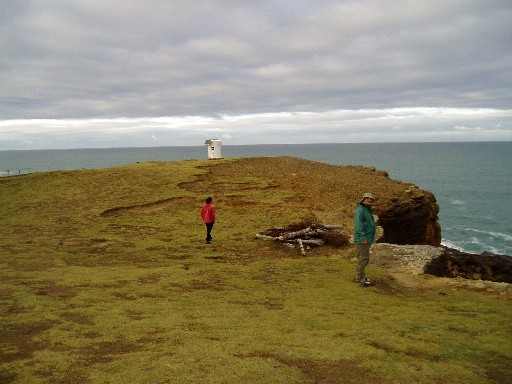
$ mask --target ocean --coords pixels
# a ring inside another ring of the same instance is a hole
[[[512,142],[460,142],[450,143],[302,144],[278,145],[222,145],[223,158],[291,156],[337,165],[364,165],[387,171],[392,179],[414,184],[421,188],[433,192],[440,207],[439,220],[442,227],[442,243],[446,246],[473,253],[491,252],[497,254],[512,255],[512,209],[508,199],[512,184]],[[0,151],[0,176],[9,176],[27,173],[60,170],[102,168],[147,161],[169,161],[207,158],[206,146],[185,147],[104,148],[98,149],[43,150]]]

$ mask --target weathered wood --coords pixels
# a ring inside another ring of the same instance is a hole
[[[325,244],[325,241],[321,239],[293,239],[294,240],[288,240],[285,242],[289,243],[294,242],[298,243],[299,240],[301,240],[301,241],[303,244],[314,245],[320,246]]]
[[[300,250],[302,255],[306,255],[306,253],[303,246],[303,241],[299,238],[298,240],[297,238],[298,245],[299,243]]]
[[[282,235],[278,237],[278,240],[282,241],[286,241],[286,240],[298,238],[298,237],[303,236],[312,230],[311,227],[307,227],[307,228],[297,231],[293,232],[289,232]]]
[[[313,230],[304,235],[305,238],[312,238],[310,237],[316,238],[326,234],[329,233],[329,230],[324,229],[320,228],[317,228]]]
[[[325,244],[325,241],[321,239],[303,239],[302,242],[303,244],[307,244],[320,246]]]
[[[256,237],[260,239],[280,242],[287,246],[292,247],[296,244],[299,246],[302,256],[306,254],[306,247],[308,250],[310,245],[319,246],[326,244],[330,244],[333,242],[332,238],[342,234],[343,225],[339,224],[328,224],[324,225],[313,225],[300,230],[294,231],[287,230],[286,228],[272,228],[257,234]]]
[[[259,233],[255,235],[257,236],[256,237],[261,239],[268,240],[272,240],[276,241],[279,239],[276,237],[265,235]]]

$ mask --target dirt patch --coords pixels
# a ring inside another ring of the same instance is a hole
[[[72,368],[63,374],[55,373],[59,370],[55,367],[49,366],[39,370],[35,371],[36,375],[44,380],[44,382],[61,383],[72,383],[89,384],[93,382],[89,379],[89,375],[78,368],[76,369]]]
[[[359,384],[364,383],[379,383],[384,384],[389,382],[384,377],[351,361],[343,361],[331,362],[300,359],[296,360],[281,360],[280,362],[297,368],[314,383],[323,384],[330,384],[341,383],[348,384],[355,383]]]
[[[124,338],[119,338],[115,340],[96,343],[85,348],[82,352],[83,358],[81,359],[84,365],[93,365],[99,363],[108,363],[116,358],[116,356],[141,351],[144,347],[137,343],[128,341]]]
[[[227,256],[219,255],[215,256],[205,256],[205,260],[206,259],[213,261],[217,263],[227,263],[229,259]]]
[[[161,274],[154,273],[139,278],[138,280],[140,283],[147,284],[154,284],[159,282],[163,277],[163,275]]]
[[[19,377],[13,372],[7,371],[0,367],[0,383],[13,383],[15,382],[17,377]]]
[[[36,290],[35,294],[47,296],[58,299],[68,299],[76,296],[77,295],[76,291],[72,287],[64,285],[58,284],[52,281],[46,281],[42,282],[34,283],[34,287]]]
[[[36,341],[33,340],[40,334],[53,327],[56,323],[49,321],[36,321],[29,324],[11,324],[3,325],[0,329],[0,339],[5,348],[0,349],[0,361],[4,362],[14,361],[20,359],[26,359],[31,358],[36,351],[48,348],[47,343]]]
[[[408,356],[416,358],[427,359],[431,361],[439,361],[440,359],[439,357],[434,355],[428,356],[423,352],[410,348],[404,351],[397,348],[393,346],[377,342],[370,342],[369,345],[376,349],[381,350],[387,353],[391,353],[395,354]]]
[[[174,197],[176,198],[171,198],[157,201],[145,204],[122,207],[118,207],[105,210],[100,216],[105,217],[114,216],[118,216],[129,213],[149,214],[159,212],[163,212],[175,210],[176,206],[187,205],[197,205],[197,200],[193,198],[187,197]]]
[[[382,384],[386,384],[390,383],[386,378],[371,370],[365,368],[354,362],[349,360],[333,361],[327,361],[308,359],[299,359],[287,358],[268,353],[263,352],[244,355],[238,355],[239,358],[250,358],[271,359],[276,361],[276,369],[281,365],[291,367],[300,371],[305,377],[307,382],[319,384],[373,384],[377,383]]]
[[[494,364],[486,367],[485,373],[488,378],[494,383],[501,384],[509,384],[510,382],[510,372],[509,372],[501,366],[497,365],[498,364]]]

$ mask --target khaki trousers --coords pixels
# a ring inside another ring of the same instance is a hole
[[[359,281],[365,278],[365,268],[369,262],[370,256],[370,251],[371,243],[366,244],[357,244],[355,245],[357,257],[357,273],[356,277],[357,281]]]

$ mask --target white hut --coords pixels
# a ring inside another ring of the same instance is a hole
[[[205,140],[205,146],[207,146],[208,150],[208,159],[220,159],[222,158],[221,153],[221,149],[222,143],[220,140],[216,139]]]

